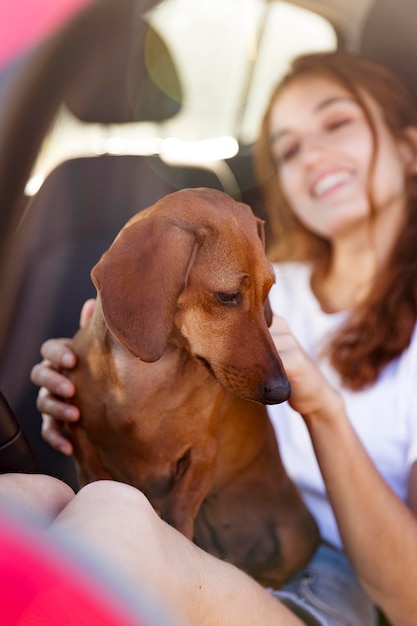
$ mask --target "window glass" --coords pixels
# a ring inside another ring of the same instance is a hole
[[[232,135],[244,142],[252,142],[256,136],[261,115],[271,89],[285,70],[291,58],[302,52],[336,48],[337,42],[334,30],[325,19],[309,11],[279,0],[166,0],[151,13],[151,21],[166,41],[177,64],[184,91],[184,100],[182,109],[176,117],[164,124],[164,133],[184,139],[204,139],[226,135]]]

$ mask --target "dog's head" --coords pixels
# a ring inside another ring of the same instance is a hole
[[[157,361],[163,354],[174,332],[180,335],[192,355],[204,363],[223,386],[241,397],[265,403],[276,403],[288,399],[290,391],[288,381],[268,330],[271,314],[268,303],[268,293],[274,280],[273,271],[264,254],[263,222],[254,216],[250,208],[219,191],[203,188],[183,190],[166,196],[152,207],[138,214],[129,221],[92,271],[92,278],[98,292],[105,321],[110,331],[127,350],[145,362]]]

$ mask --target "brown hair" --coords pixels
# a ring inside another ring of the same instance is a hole
[[[417,125],[417,111],[404,87],[388,69],[378,64],[341,52],[302,55],[294,61],[289,71],[273,92],[263,120],[255,152],[255,167],[262,190],[268,215],[269,240],[268,255],[272,261],[298,260],[311,263],[314,269],[326,270],[330,262],[331,248],[329,241],[311,232],[294,215],[281,189],[270,147],[270,116],[274,103],[285,88],[300,77],[312,75],[328,77],[344,86],[356,100],[363,110],[374,138],[374,163],[378,148],[374,123],[363,95],[365,91],[375,102],[380,104],[385,123],[394,138],[406,138],[405,128]],[[344,384],[355,391],[375,382],[382,369],[405,350],[409,344],[417,317],[416,279],[417,275],[417,175],[407,179],[407,217],[384,267],[380,270],[366,299],[352,311],[348,320],[333,338],[326,351],[332,364],[339,373]],[[371,211],[375,211],[373,200],[368,189]]]

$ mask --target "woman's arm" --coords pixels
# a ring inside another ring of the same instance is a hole
[[[395,626],[411,626],[416,623],[417,607],[417,509],[417,468],[413,467],[410,488],[410,508],[397,497],[378,472],[349,422],[341,396],[329,385],[312,360],[305,354],[296,341],[284,320],[276,318],[271,331],[292,386],[291,406],[302,415],[307,425],[346,552],[363,586]]]

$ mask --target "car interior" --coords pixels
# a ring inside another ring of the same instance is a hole
[[[40,344],[49,337],[71,337],[78,328],[80,308],[86,299],[95,295],[89,272],[126,220],[168,193],[182,188],[203,186],[217,188],[250,205],[257,216],[267,219],[252,165],[253,146],[268,95],[294,56],[303,52],[341,48],[384,63],[399,74],[417,101],[416,0],[262,0],[90,0],[41,42],[28,46],[0,68],[0,280],[3,305],[0,309],[0,472],[16,471],[43,472],[62,479],[76,489],[74,462],[51,449],[40,437],[41,418],[36,407],[37,390],[29,379],[32,366],[40,360]]]
[[[386,63],[400,75],[417,100],[417,57],[415,0],[219,0],[125,0],[98,0],[89,2],[47,39],[25,50],[0,69],[0,184],[1,236],[0,389],[2,396],[0,427],[0,471],[32,468],[63,479],[76,488],[73,462],[51,449],[40,437],[41,418],[36,408],[37,390],[29,379],[31,367],[40,360],[40,344],[49,337],[70,337],[77,331],[82,302],[95,295],[89,272],[127,219],[168,193],[182,188],[203,186],[217,188],[250,205],[258,217],[266,218],[252,163],[253,146],[268,94],[295,55],[307,51],[343,48]],[[19,439],[19,450],[9,446]]]

